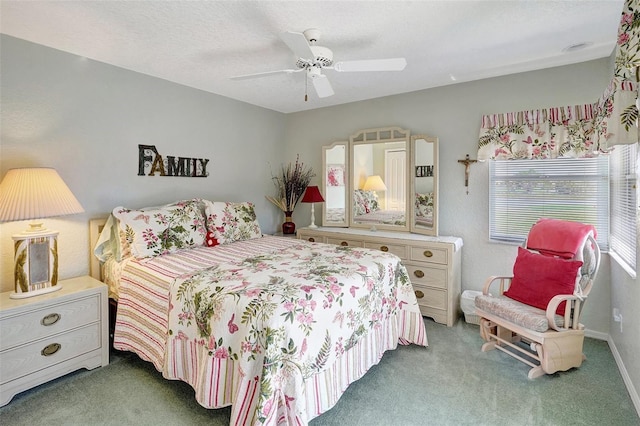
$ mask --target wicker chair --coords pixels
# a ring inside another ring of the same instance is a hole
[[[600,251],[595,239],[596,231],[592,226],[574,222],[549,219],[541,219],[531,229],[527,239],[519,251],[514,268],[514,277],[491,276],[485,282],[482,294],[475,298],[476,313],[480,318],[480,333],[485,342],[482,347],[483,352],[498,349],[530,366],[528,375],[530,379],[580,366],[586,358],[582,352],[584,336],[584,326],[580,322],[581,313],[592,286],[600,264]]]

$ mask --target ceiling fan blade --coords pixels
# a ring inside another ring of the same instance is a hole
[[[259,78],[265,77],[278,74],[289,74],[302,71],[303,69],[288,69],[284,70],[280,70],[251,74],[243,75],[231,77],[232,80],[239,80]]]
[[[407,63],[405,58],[392,58],[388,59],[368,60],[361,60],[337,62],[333,65],[333,70],[340,72],[387,71],[400,71],[405,68]]]
[[[334,91],[328,79],[325,75],[318,75],[310,77],[318,97],[322,98],[327,97],[334,95]]]
[[[281,34],[281,38],[286,45],[290,48],[297,57],[305,59],[314,59],[315,56],[304,34],[303,33],[299,33],[287,31]]]

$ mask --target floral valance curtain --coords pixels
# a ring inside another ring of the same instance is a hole
[[[638,107],[636,103],[638,91],[638,74],[640,66],[640,12],[637,0],[626,0],[623,10],[618,32],[614,76],[602,96],[592,104],[557,107],[508,113],[486,115],[482,117],[478,149],[478,160],[497,159],[536,159],[566,157],[590,157],[606,151],[616,144],[625,144],[638,142]]]

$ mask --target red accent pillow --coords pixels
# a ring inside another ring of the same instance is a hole
[[[219,245],[219,243],[215,236],[214,232],[210,231],[208,232],[207,232],[205,240],[205,245],[209,247],[213,247],[217,245]]]
[[[546,256],[518,247],[518,255],[513,268],[513,279],[509,288],[504,295],[523,303],[545,310],[549,302],[555,295],[562,294],[573,295],[578,272],[583,262]],[[558,307],[556,314],[564,315],[566,302],[562,302]]]

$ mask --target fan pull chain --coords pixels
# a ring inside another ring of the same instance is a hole
[[[309,76],[305,75],[305,94],[304,101],[307,102],[308,98],[307,92],[308,86],[308,77]]]

